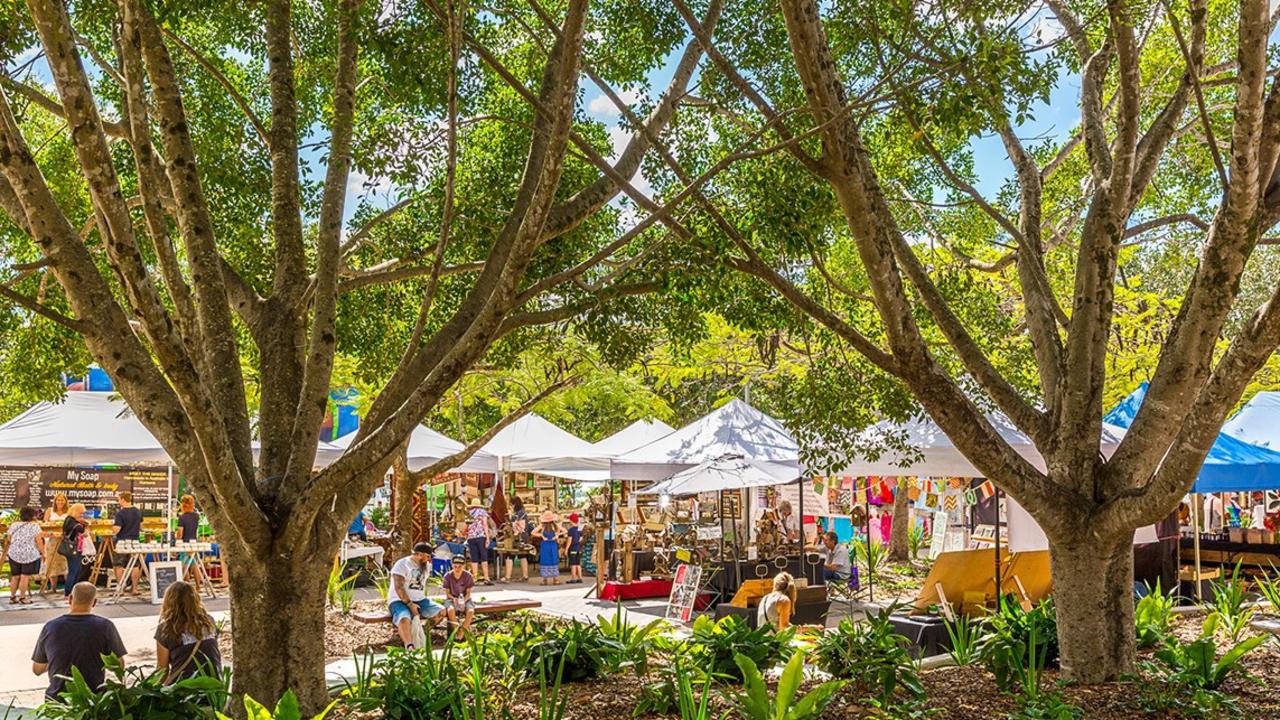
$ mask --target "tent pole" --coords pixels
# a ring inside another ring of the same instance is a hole
[[[167,483],[166,492],[167,496],[166,509],[166,524],[165,529],[161,536],[163,540],[167,534],[168,537],[168,544],[172,544],[173,510],[173,466],[171,463],[167,465]]]
[[[614,482],[611,478],[608,486],[609,500],[608,506],[609,520],[609,532],[606,542],[610,542],[614,545],[607,549],[611,550],[606,553],[606,548],[602,545],[601,552],[602,563],[607,567],[606,580],[616,580],[615,565],[615,554],[616,542],[615,535],[616,501],[614,491]]]
[[[1193,575],[1195,586],[1195,596],[1197,600],[1202,600],[1201,582],[1201,560],[1200,537],[1200,519],[1199,515],[1201,511],[1200,507],[1201,501],[1199,494],[1192,494],[1192,513],[1193,535],[1194,557],[1194,568]]]
[[[798,486],[798,494],[799,498],[798,502],[799,508],[797,514],[798,526],[799,530],[797,535],[797,539],[799,562],[799,567],[803,575],[805,568],[804,545],[804,484],[805,480],[802,476],[797,482]],[[783,532],[787,531],[784,525]],[[806,583],[808,579],[806,575]]]
[[[994,505],[995,509],[994,530],[995,557],[994,564],[994,580],[997,608],[1001,608],[1002,580],[1000,551],[1001,547],[1000,524],[1000,489],[996,486],[994,497],[995,501]]]
[[[867,573],[868,587],[868,603],[874,602],[874,573],[870,563],[871,555],[870,542],[871,544],[870,525],[870,505],[869,498],[871,481],[868,477],[866,489],[863,491],[864,495],[864,530],[868,563]]]

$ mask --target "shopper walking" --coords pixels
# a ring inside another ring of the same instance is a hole
[[[59,546],[59,554],[66,558],[67,568],[64,596],[69,599],[73,588],[80,580],[86,556],[97,553],[85,553],[93,544],[92,538],[87,535],[87,524],[82,518],[86,509],[83,504],[77,503],[69,506],[67,516],[63,519],[62,536]]]
[[[8,544],[7,557],[10,568],[10,604],[31,604],[30,582],[39,574],[40,561],[44,551],[44,539],[41,527],[35,520],[38,514],[37,509],[30,507],[22,507],[19,516],[19,522],[13,524],[8,531]]]
[[[204,607],[195,586],[184,581],[177,581],[166,589],[155,636],[156,644],[156,668],[166,668],[165,685],[202,673],[216,677],[221,675],[222,666],[216,624]]]
[[[484,509],[480,498],[474,498],[470,501],[469,520],[466,532],[468,553],[473,576],[479,578],[482,574],[484,585],[493,585],[489,575],[489,556],[488,551],[492,534],[491,527],[492,523],[489,513]]]

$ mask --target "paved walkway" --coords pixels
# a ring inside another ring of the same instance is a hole
[[[49,596],[48,601],[32,606],[9,606],[6,599],[0,599],[0,644],[7,651],[0,654],[0,720],[17,720],[23,715],[13,713],[6,719],[5,710],[11,703],[18,708],[30,708],[40,704],[46,682],[30,672],[30,653],[42,626],[48,620],[66,611],[59,598]],[[591,584],[544,586],[535,583],[496,584],[492,586],[478,585],[473,592],[476,600],[498,600],[531,597],[543,603],[538,612],[557,617],[593,623],[598,616],[613,616],[616,603],[595,599]],[[159,607],[143,601],[126,600],[117,605],[100,604],[95,612],[114,620],[128,651],[127,662],[136,665],[154,664],[154,635]],[[627,621],[642,625],[665,615],[667,598],[655,598],[621,603]],[[228,616],[228,600],[224,597],[207,601],[206,606],[218,621]],[[349,675],[351,660],[331,662],[329,669],[333,680]],[[833,603],[827,625],[833,625],[848,615],[849,609],[844,603]],[[358,600],[378,599],[377,591],[369,587],[358,590]],[[443,594],[439,588],[433,588],[433,595]]]

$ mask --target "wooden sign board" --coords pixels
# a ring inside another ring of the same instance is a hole
[[[149,564],[149,582],[151,589],[151,604],[161,604],[165,593],[169,586],[183,579],[184,573],[184,563],[180,561],[158,561]]]

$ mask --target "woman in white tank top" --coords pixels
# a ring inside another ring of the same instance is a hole
[[[796,596],[796,586],[793,578],[789,573],[781,572],[773,579],[773,591],[763,597],[760,601],[757,614],[757,626],[771,625],[775,630],[783,630],[790,626],[790,620],[794,608]]]

